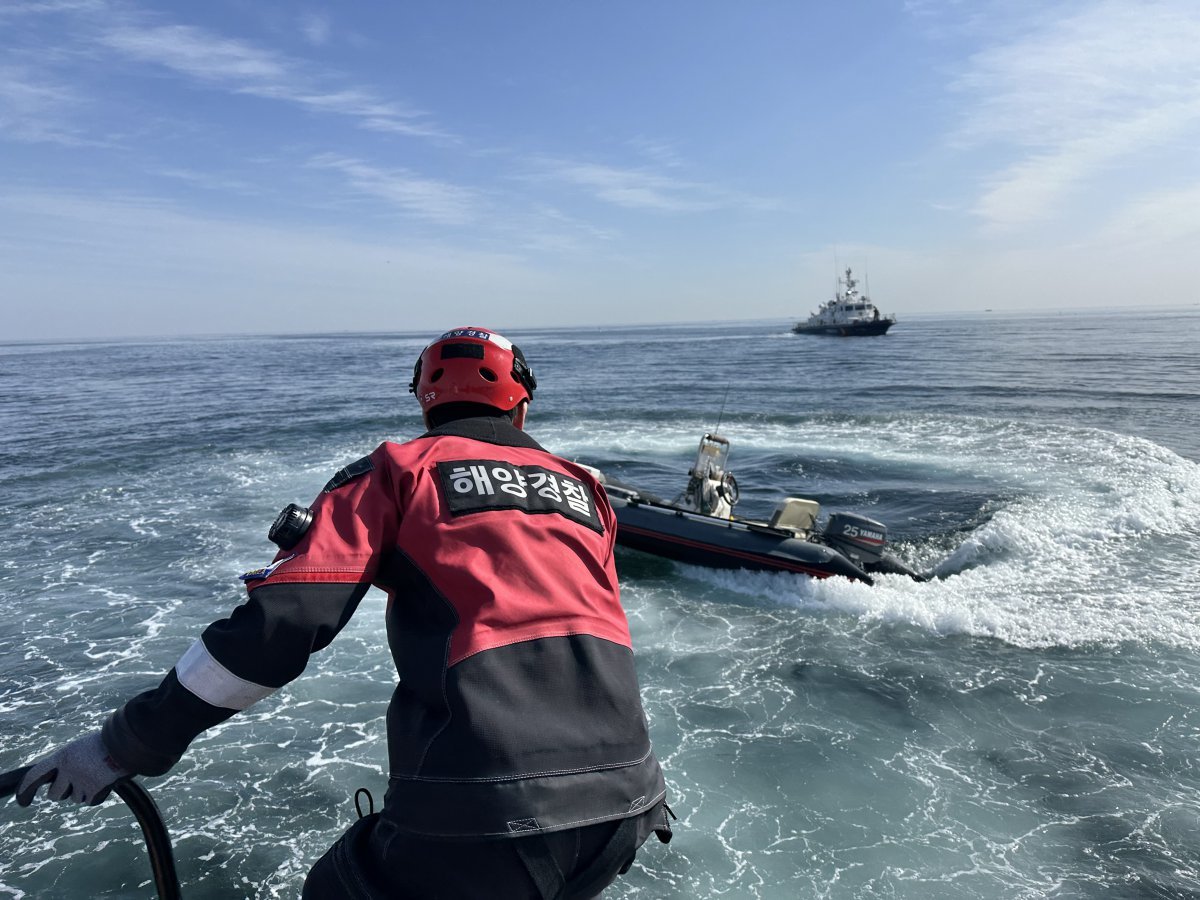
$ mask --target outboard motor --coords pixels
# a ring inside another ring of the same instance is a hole
[[[887,527],[882,523],[859,515],[848,513],[834,513],[830,518],[821,536],[825,543],[857,562],[862,567],[880,562],[887,542]]]

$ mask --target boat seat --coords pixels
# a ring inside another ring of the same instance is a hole
[[[769,525],[773,528],[781,528],[796,531],[808,532],[814,528],[820,509],[819,503],[813,500],[791,497],[787,497],[777,505],[772,515]]]

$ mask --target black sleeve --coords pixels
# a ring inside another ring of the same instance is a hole
[[[253,590],[247,602],[235,609],[231,615],[210,625],[156,688],[134,697],[105,722],[102,740],[117,762],[138,775],[160,775],[175,764],[198,733],[223,721],[297,677],[305,669],[309,656],[327,646],[351,617],[370,585],[363,583],[292,583],[266,584]]]

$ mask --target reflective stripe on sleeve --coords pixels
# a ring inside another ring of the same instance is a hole
[[[233,674],[212,656],[201,639],[197,639],[175,665],[177,679],[187,690],[211,705],[240,711],[272,693],[275,689],[243,679]]]

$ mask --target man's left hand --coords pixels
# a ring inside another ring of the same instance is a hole
[[[57,801],[69,801],[89,805],[97,805],[107,798],[115,782],[131,774],[112,759],[98,731],[76,740],[34,762],[16,789],[16,802],[23,807],[29,806],[41,785],[49,783],[48,798]]]

